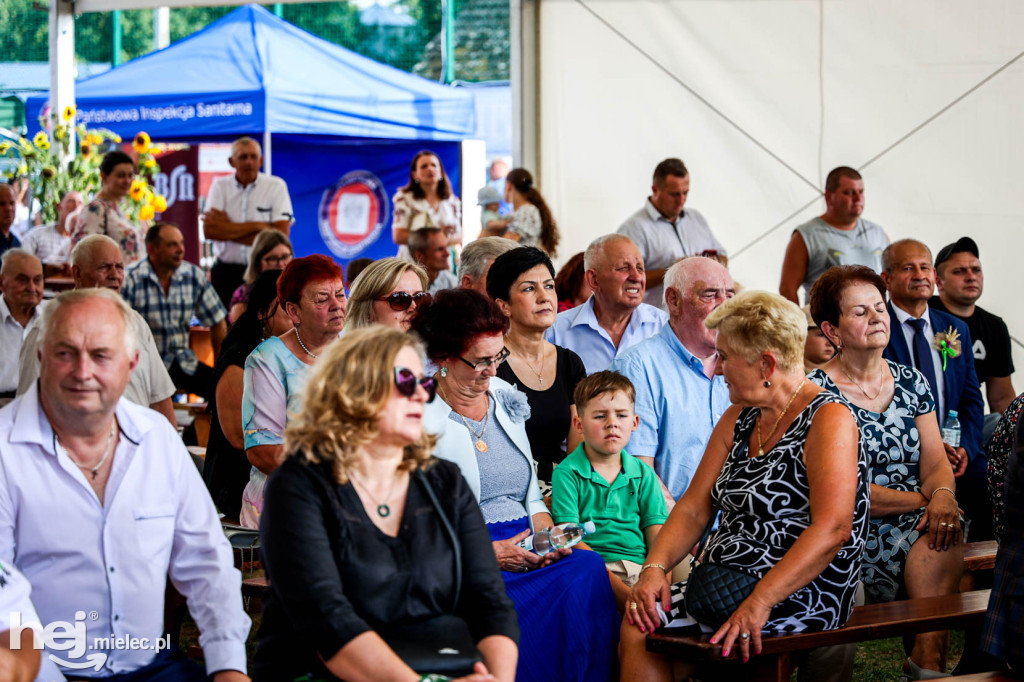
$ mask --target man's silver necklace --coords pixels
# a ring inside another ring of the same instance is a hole
[[[318,359],[319,355],[312,353],[305,345],[302,340],[300,335],[298,325],[294,329],[297,340],[300,346],[306,354],[314,359]]]
[[[59,435],[55,434],[57,444],[64,450],[68,457],[75,465],[81,469],[91,471],[93,480],[97,478],[99,469],[103,466],[111,453],[113,441],[116,430],[116,418],[112,423],[110,432],[108,436],[104,453],[98,463],[92,467],[79,463],[70,449],[65,444],[61,442]]]

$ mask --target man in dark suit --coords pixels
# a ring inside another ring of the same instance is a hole
[[[991,510],[987,495],[987,464],[982,446],[983,401],[976,375],[970,335],[966,324],[953,316],[928,307],[936,283],[930,250],[920,241],[905,239],[893,243],[883,251],[883,271],[881,275],[889,290],[890,340],[884,355],[887,359],[917,368],[925,376],[936,402],[936,414],[941,426],[951,409],[957,411],[962,430],[960,448],[945,447],[947,455],[958,479],[958,501],[971,520],[971,540],[992,539]],[[959,350],[955,355],[943,354],[937,347],[936,338],[950,338],[954,331],[958,337]]]

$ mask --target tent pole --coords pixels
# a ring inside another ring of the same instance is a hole
[[[263,136],[263,158],[264,172],[268,175],[272,174],[271,167],[271,157],[272,153],[271,144],[271,133],[269,129],[265,129]]]

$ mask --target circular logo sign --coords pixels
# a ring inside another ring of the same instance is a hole
[[[355,257],[376,240],[390,216],[390,204],[382,183],[372,172],[357,169],[346,174],[323,194],[318,211],[318,223],[321,237],[330,250],[339,258],[348,259]]]

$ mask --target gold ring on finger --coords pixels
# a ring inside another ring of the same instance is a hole
[[[638,605],[637,602],[631,602],[630,604],[630,608],[631,610],[635,610],[638,609]]]

